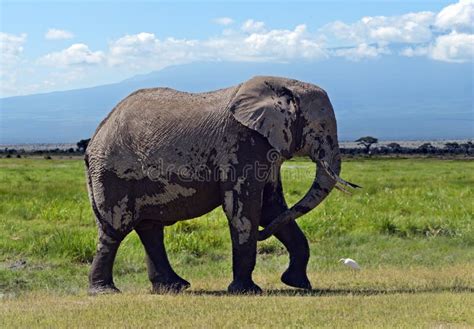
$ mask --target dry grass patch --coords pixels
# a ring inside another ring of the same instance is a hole
[[[193,328],[252,327],[278,328],[283,327],[411,327],[431,327],[444,326],[465,327],[474,326],[474,317],[471,311],[474,307],[474,296],[469,293],[445,293],[440,293],[359,295],[345,294],[329,296],[299,296],[277,295],[255,297],[249,296],[231,296],[207,294],[196,295],[188,294],[157,296],[145,294],[126,293],[119,295],[94,297],[82,296],[68,296],[62,297],[40,294],[28,295],[16,300],[4,301],[2,307],[2,327],[57,327],[61,328],[88,327],[114,328],[121,327],[170,327]]]
[[[0,327],[101,327],[105,328],[122,327],[178,327],[182,328],[261,327],[352,327],[474,327],[474,286],[474,265],[468,264],[441,268],[411,268],[403,270],[392,268],[367,269],[356,273],[343,269],[310,273],[315,289],[310,292],[289,289],[280,283],[276,274],[257,273],[255,278],[267,292],[262,296],[230,296],[225,293],[228,278],[200,279],[193,283],[193,290],[177,295],[150,295],[146,288],[126,284],[123,294],[94,297],[87,296],[84,289],[78,295],[61,295],[43,292],[28,293],[16,298],[2,300]]]

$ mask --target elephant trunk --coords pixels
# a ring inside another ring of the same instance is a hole
[[[307,213],[321,203],[328,195],[335,186],[339,189],[348,192],[341,186],[335,185],[338,183],[355,188],[360,186],[342,180],[339,176],[341,169],[341,159],[338,146],[334,145],[333,149],[328,147],[319,149],[318,154],[311,154],[311,158],[316,164],[317,169],[315,178],[310,188],[303,198],[292,207],[281,214],[262,230],[259,233],[258,240],[262,241],[268,238],[281,228],[291,221],[296,219]]]

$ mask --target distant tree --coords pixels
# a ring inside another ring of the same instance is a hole
[[[460,147],[464,150],[465,154],[469,154],[471,149],[473,149],[474,148],[474,144],[470,141],[466,142],[468,143],[464,143],[460,144]]]
[[[449,143],[445,143],[445,148],[449,150],[450,151],[456,151],[460,147],[458,143],[456,142],[447,142]]]
[[[74,153],[75,152],[74,148],[70,148],[66,151],[69,153]]]
[[[79,152],[85,152],[86,149],[90,141],[90,139],[83,139],[81,140],[76,144]]]
[[[432,153],[437,149],[430,143],[424,143],[417,148],[421,153]]]
[[[392,149],[389,148],[385,146],[383,146],[377,149],[374,150],[377,151],[381,154],[388,154],[392,153]]]
[[[378,142],[378,139],[370,136],[365,136],[367,137],[362,137],[356,140],[355,142],[358,142],[359,145],[363,145],[365,148],[365,153],[369,154],[371,145],[372,145]]]
[[[390,142],[387,146],[391,151],[397,153],[401,151],[401,147],[400,144],[393,142],[391,144]]]

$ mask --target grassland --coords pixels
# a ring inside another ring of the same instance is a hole
[[[134,326],[212,327],[257,326],[409,327],[474,326],[474,252],[473,216],[474,212],[474,162],[425,159],[354,160],[344,162],[343,177],[365,187],[350,198],[336,191],[317,209],[299,220],[310,241],[312,254],[309,266],[309,275],[315,290],[309,293],[297,293],[278,282],[287,262],[287,256],[281,245],[273,238],[259,244],[255,281],[268,292],[262,297],[228,297],[224,292],[231,278],[230,247],[227,224],[222,211],[218,209],[197,220],[182,222],[167,229],[166,243],[174,269],[192,283],[192,291],[175,296],[149,296],[143,249],[135,233],[130,234],[120,248],[115,268],[116,283],[125,293],[115,296],[87,297],[86,292],[88,267],[95,251],[96,229],[87,197],[82,160],[0,159],[0,170],[0,327],[11,326],[23,327]],[[284,186],[287,200],[291,205],[307,190],[314,173],[313,163],[298,160],[287,162],[283,170]],[[364,271],[354,274],[336,262],[340,257],[352,257],[362,265]]]

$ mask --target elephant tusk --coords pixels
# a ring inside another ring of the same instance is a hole
[[[328,175],[332,178],[337,182],[343,185],[353,188],[362,188],[362,187],[356,184],[348,182],[339,177],[336,173],[332,170],[327,162],[323,160],[320,160],[322,167]],[[340,191],[341,189],[336,186]]]
[[[340,191],[350,196],[352,195],[352,193],[341,186],[337,185],[333,186]]]

